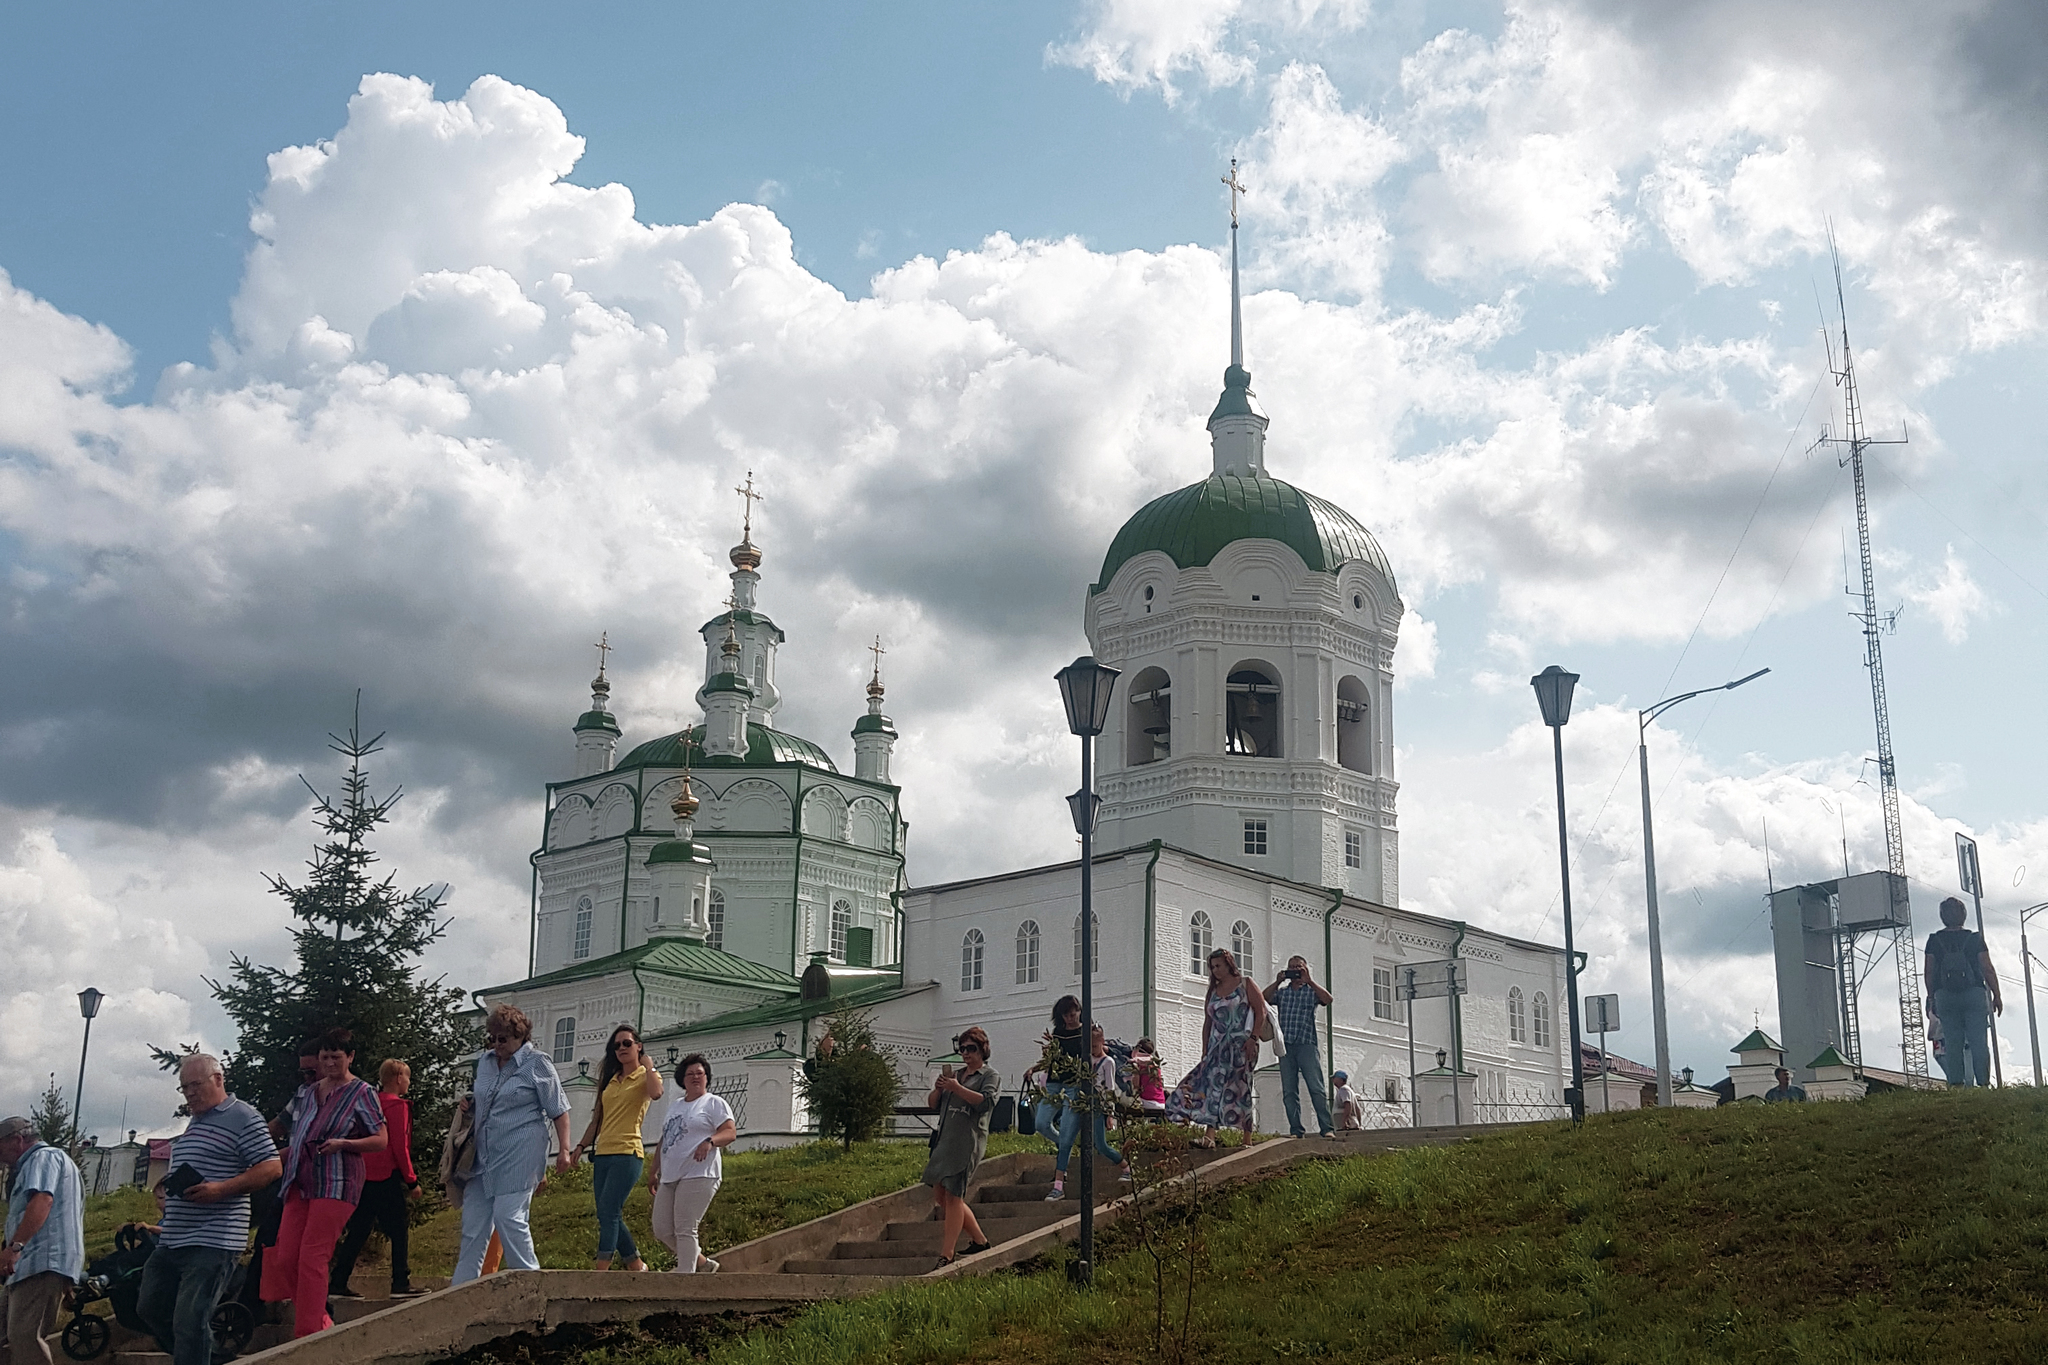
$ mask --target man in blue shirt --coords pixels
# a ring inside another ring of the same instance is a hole
[[[4,1247],[0,1247],[0,1280],[6,1281],[5,1333],[11,1365],[51,1365],[53,1358],[44,1336],[54,1330],[64,1295],[84,1273],[83,1210],[79,1172],[68,1154],[40,1140],[32,1121],[13,1116],[0,1122],[0,1159],[11,1168]]]
[[[1304,1137],[1297,1086],[1306,1081],[1321,1136],[1335,1138],[1315,1027],[1315,1009],[1332,1005],[1333,996],[1313,980],[1305,957],[1293,956],[1265,994],[1279,1016],[1280,1035],[1286,1047],[1279,1059],[1282,1098],[1291,1137]]]
[[[250,1193],[280,1179],[282,1163],[262,1117],[251,1106],[228,1095],[219,1061],[203,1053],[183,1058],[178,1083],[192,1117],[184,1133],[172,1140],[170,1181],[173,1189],[187,1167],[199,1180],[166,1199],[161,1238],[145,1266],[137,1310],[173,1356],[174,1365],[212,1365],[211,1318],[235,1265],[249,1246]]]

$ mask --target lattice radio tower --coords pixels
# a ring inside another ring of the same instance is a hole
[[[1819,442],[1844,452],[1837,457],[1853,474],[1861,574],[1860,593],[1844,586],[1848,595],[1860,597],[1860,610],[1850,613],[1862,625],[1873,701],[1892,910],[1889,919],[1837,924],[1836,933],[1844,1038],[1851,1062],[1863,1064],[1858,987],[1881,956],[1887,934],[1898,974],[1903,1070],[1911,1075],[1927,1076],[1923,1008],[1906,875],[1901,815],[1880,638],[1895,628],[1897,612],[1881,613],[1877,607],[1863,453],[1874,444],[1904,444],[1907,437],[1879,440],[1866,436],[1846,319],[1846,303],[1839,254],[1829,229],[1841,326],[1839,364],[1829,338],[1829,367],[1844,399],[1844,434],[1838,436],[1824,427]]]

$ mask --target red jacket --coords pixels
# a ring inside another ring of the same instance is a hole
[[[388,1142],[384,1150],[367,1153],[363,1158],[365,1179],[371,1181],[387,1180],[395,1173],[402,1176],[408,1186],[418,1184],[410,1150],[411,1130],[410,1105],[403,1097],[380,1091],[378,1098],[385,1120]]]

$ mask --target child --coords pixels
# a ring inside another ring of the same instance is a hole
[[[1349,1085],[1347,1072],[1340,1070],[1332,1073],[1338,1112],[1338,1127],[1340,1131],[1352,1131],[1361,1130],[1363,1126],[1363,1103]]]
[[[1165,1091],[1162,1068],[1152,1039],[1144,1037],[1133,1050],[1131,1059],[1135,1093],[1140,1103],[1141,1110],[1149,1115],[1163,1113],[1165,1106]]]

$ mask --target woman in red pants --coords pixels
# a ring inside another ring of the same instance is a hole
[[[292,1130],[283,1170],[283,1212],[277,1243],[264,1260],[261,1290],[263,1300],[294,1303],[294,1337],[304,1337],[332,1325],[326,1310],[330,1263],[337,1241],[361,1196],[365,1178],[364,1153],[384,1150],[388,1141],[384,1115],[373,1088],[350,1073],[354,1058],[353,1038],[347,1029],[332,1028],[317,1039],[318,1069],[316,1079],[299,1090],[288,1112]]]

